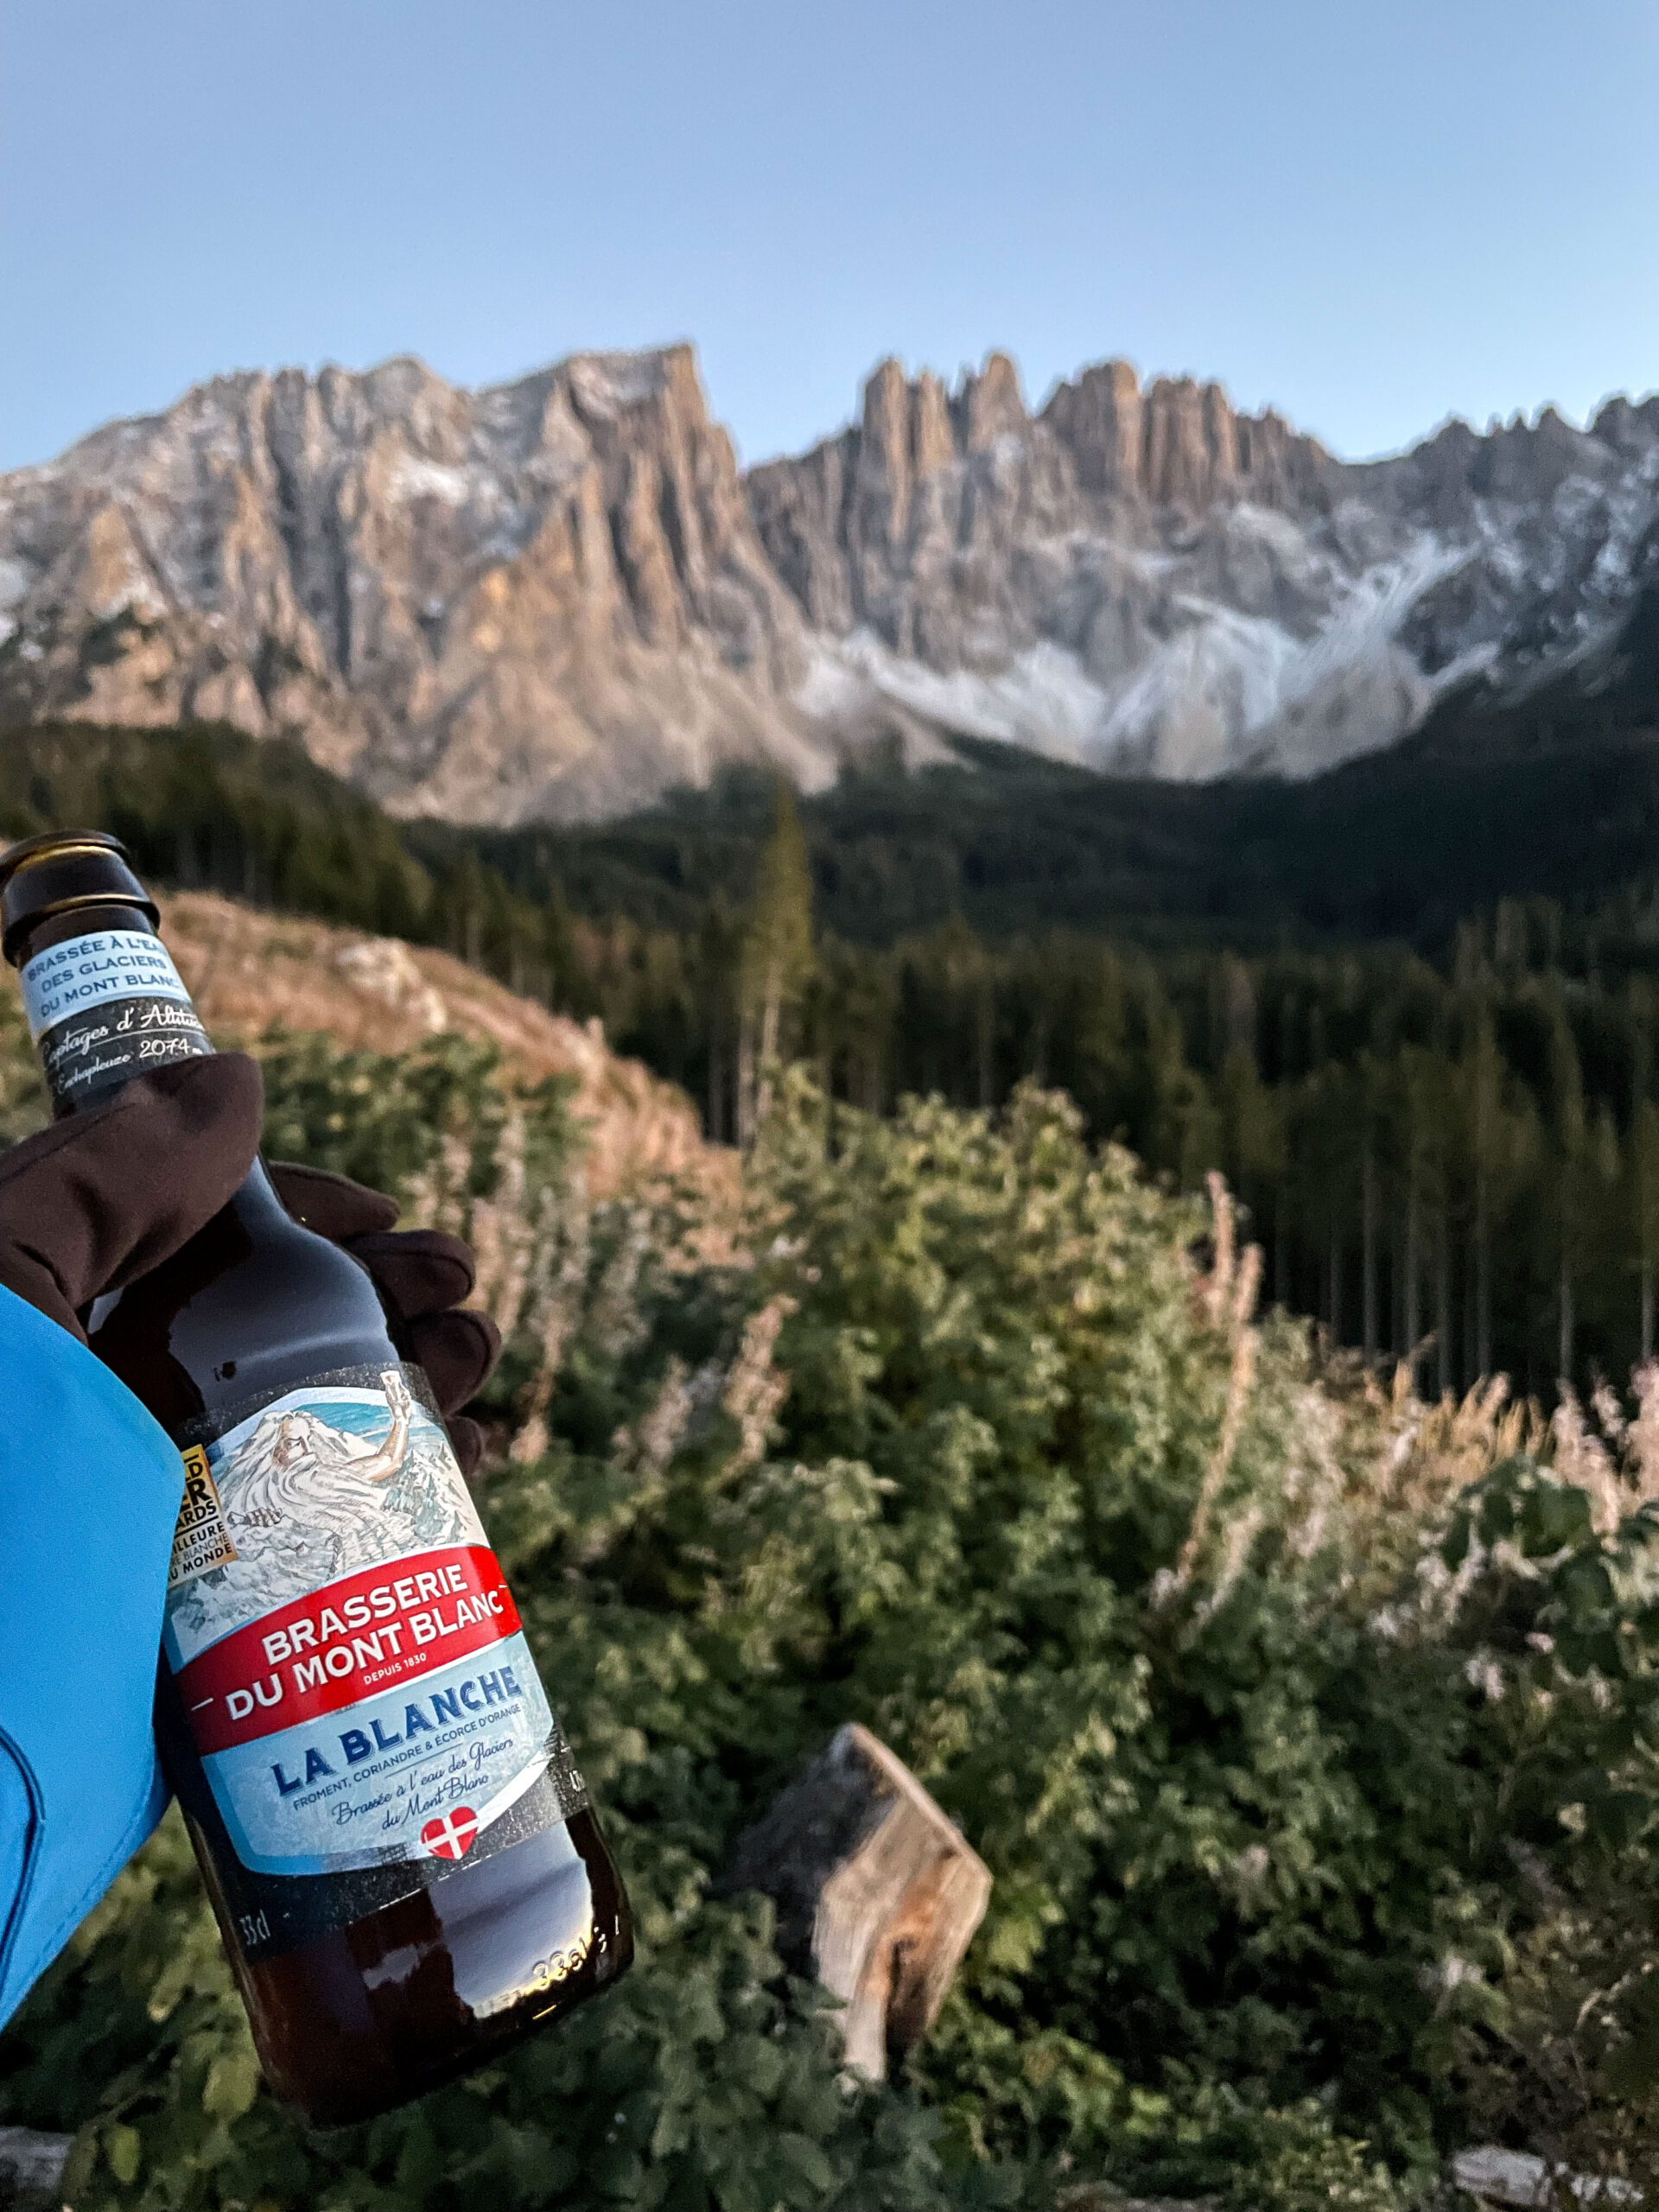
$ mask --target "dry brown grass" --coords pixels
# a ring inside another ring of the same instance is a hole
[[[1433,1568],[1435,1547],[1458,1497],[1509,1457],[1527,1454],[1587,1495],[1596,1533],[1606,1538],[1640,1505],[1659,1498],[1659,1364],[1637,1370],[1629,1382],[1635,1414],[1604,1383],[1586,1404],[1569,1391],[1552,1414],[1533,1400],[1515,1401],[1505,1376],[1484,1378],[1463,1395],[1427,1400],[1414,1392],[1410,1363],[1400,1362],[1390,1376],[1317,1338],[1313,1368],[1295,1420],[1297,1448],[1284,1454],[1287,1486],[1274,1513],[1293,1551],[1306,1557],[1339,1533],[1358,1595],[1376,1601],[1405,1571]],[[1261,1251],[1237,1241],[1235,1203],[1219,1175],[1209,1177],[1211,1261],[1193,1282],[1195,1312],[1230,1348],[1230,1381],[1221,1430],[1176,1567],[1160,1575],[1153,1597],[1160,1607],[1209,1582],[1198,1611],[1212,1607],[1243,1568],[1271,1504],[1258,1496],[1228,1497],[1232,1462],[1257,1408]],[[1459,1590],[1425,1586],[1418,1594],[1427,1613],[1456,1605]],[[1390,1604],[1376,1618],[1397,1618]]]
[[[253,1039],[275,1022],[292,1030],[327,1032],[344,1048],[401,1053],[447,1029],[498,1048],[507,1077],[532,1084],[554,1074],[575,1077],[574,1114],[588,1126],[587,1178],[594,1198],[607,1198],[670,1179],[690,1179],[716,1194],[736,1192],[734,1155],[703,1141],[697,1114],[683,1094],[639,1064],[612,1052],[596,1023],[583,1025],[520,997],[448,954],[310,920],[263,912],[210,893],[181,892],[166,899],[162,932],[206,1024],[217,1033]],[[16,991],[15,980],[6,969],[3,989]]]

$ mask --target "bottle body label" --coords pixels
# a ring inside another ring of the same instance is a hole
[[[181,1058],[201,1056],[212,1049],[175,967],[159,938],[138,931],[100,931],[67,939],[35,955],[19,972],[26,1016],[54,1099],[76,1103]]]
[[[552,1716],[517,1613],[418,1368],[330,1374],[267,1402],[184,1450],[186,1479],[167,1601],[164,1648],[182,1719],[235,1860],[238,1917],[299,1941],[410,1891],[579,1808],[587,1800]]]

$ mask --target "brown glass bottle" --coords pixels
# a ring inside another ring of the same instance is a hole
[[[460,2074],[594,1993],[629,1964],[632,1931],[625,1892],[519,1635],[516,1611],[472,1511],[429,1395],[360,1263],[288,1214],[258,1162],[231,1204],[173,1259],[86,1316],[91,1344],[181,1445],[186,1479],[156,1702],[157,1733],[273,2089],[322,2124],[363,2119]],[[156,933],[156,911],[112,838],[80,831],[33,839],[0,855],[0,918],[60,1115],[101,1103],[145,1071],[210,1048]]]

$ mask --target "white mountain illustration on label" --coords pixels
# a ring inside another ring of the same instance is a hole
[[[236,1629],[347,1574],[439,1547],[485,1544],[487,1541],[439,1421],[414,1398],[402,1373],[388,1369],[377,1389],[329,1387],[296,1391],[279,1399],[207,1448],[209,1461],[236,1560],[182,1584],[170,1600],[168,1619],[180,1664]]]

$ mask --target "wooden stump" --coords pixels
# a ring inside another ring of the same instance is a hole
[[[757,1890],[777,1906],[779,1955],[842,2000],[844,2049],[848,2063],[872,2081],[885,2078],[888,2064],[919,2041],[931,2025],[988,1900],[992,1877],[962,1834],[895,1755],[862,1726],[849,1723],[762,1819],[739,1838],[720,1885],[723,1891]]]

